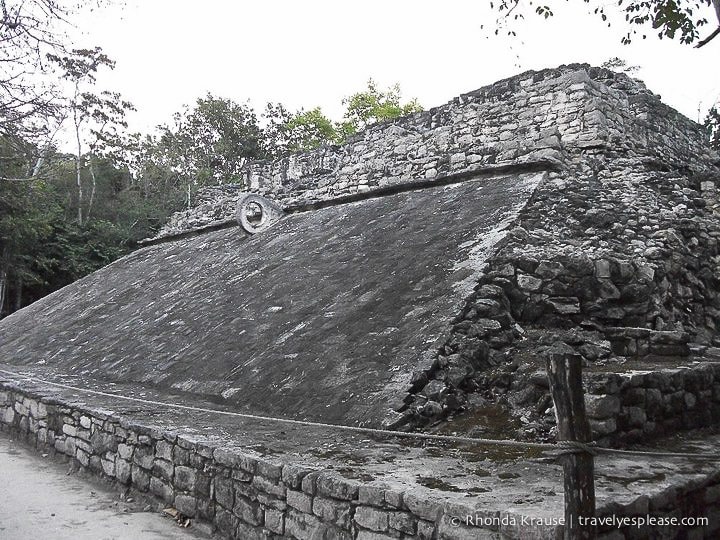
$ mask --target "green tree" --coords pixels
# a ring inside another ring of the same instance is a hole
[[[242,168],[248,160],[265,158],[262,132],[255,112],[248,104],[239,104],[231,100],[218,98],[209,94],[204,98],[198,99],[192,109],[188,107],[175,115],[173,126],[159,126],[159,135],[147,137],[141,142],[142,159],[137,164],[138,169],[186,190],[189,204],[193,192],[201,186],[237,182]]]
[[[590,11],[611,27],[612,14],[622,15],[625,21],[625,26],[621,39],[622,43],[627,44],[640,35],[644,40],[650,32],[654,33],[660,38],[678,39],[682,43],[701,48],[720,34],[720,0],[620,0],[615,4],[608,4],[599,0],[582,0],[588,6]],[[489,6],[500,15],[495,22],[495,35],[504,32],[513,37],[517,35],[517,23],[532,13],[547,19],[554,15],[552,6],[536,0],[492,0]],[[706,34],[702,34],[706,26],[713,28]]]
[[[289,133],[289,143],[288,148],[290,152],[295,152],[311,150],[315,149],[324,144],[339,144],[342,140],[337,125],[330,120],[322,111],[320,107],[317,107],[308,111],[299,111],[287,122],[286,127]]]
[[[382,91],[371,78],[365,90],[356,93],[344,99],[345,111],[342,121],[335,122],[325,115],[319,106],[306,111],[302,109],[294,113],[287,110],[283,105],[268,103],[263,116],[265,123],[263,130],[263,153],[265,157],[277,158],[298,152],[312,150],[327,144],[335,145],[344,143],[348,137],[364,129],[377,122],[388,120],[422,110],[416,99],[404,103],[398,83]]]
[[[337,128],[343,139],[377,122],[392,119],[422,110],[416,99],[402,104],[402,96],[399,84],[394,85],[384,90],[378,88],[376,83],[369,78],[366,90],[353,94],[343,100],[346,110],[342,121]]]

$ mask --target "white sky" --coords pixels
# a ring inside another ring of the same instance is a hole
[[[662,95],[664,101],[694,119],[720,97],[720,37],[700,50],[651,36],[627,46],[620,45],[621,25],[609,30],[598,18],[588,14],[585,3],[559,1],[555,17],[545,21],[534,15],[516,26],[521,33],[518,39],[490,37],[481,24],[492,25],[496,17],[488,10],[488,0],[447,0],[443,2],[418,0],[373,0],[351,1],[327,0],[128,0],[124,8],[110,7],[89,14],[78,20],[78,27],[85,31],[78,46],[100,45],[118,63],[115,71],[99,77],[99,88],[119,91],[139,109],[131,118],[131,129],[148,132],[157,124],[169,122],[173,113],[207,93],[241,102],[248,100],[259,112],[267,101],[280,102],[290,109],[320,107],[335,120],[341,116],[341,98],[363,89],[370,76],[383,87],[399,82],[405,98],[416,97],[425,108],[443,104],[457,95],[529,69],[539,69],[572,62],[587,62],[596,66],[616,55],[642,68],[636,76],[644,80],[650,89]]]

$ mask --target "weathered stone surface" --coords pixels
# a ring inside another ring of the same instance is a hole
[[[302,492],[291,490],[287,490],[286,495],[287,504],[303,513],[312,513],[312,497]]]
[[[31,362],[37,355],[51,359],[59,370],[112,379],[139,380],[188,391],[206,391],[208,381],[224,380],[213,392],[233,403],[250,407],[254,412],[283,416],[301,416],[342,423],[371,420],[378,426],[386,416],[389,401],[403,391],[409,379],[396,377],[397,372],[410,372],[419,364],[426,340],[445,331],[445,317],[472,289],[477,272],[506,227],[544,176],[539,173],[486,178],[290,215],[270,229],[247,238],[234,229],[216,231],[203,236],[142,249],[85,279],[81,295],[76,284],[17,313],[13,325],[0,323],[0,356],[11,350],[16,363]],[[120,352],[116,339],[130,330],[126,310],[137,310],[143,325],[133,325],[134,347]],[[148,358],[169,366],[163,371],[148,369]],[[197,359],[191,379],[182,367],[191,358]],[[276,387],[274,399],[266,399],[268,387]],[[227,314],[238,305],[246,306],[232,317]],[[52,328],[53,340],[40,336]],[[441,193],[445,202],[439,207],[435,201]],[[115,283],[112,292],[107,290],[108,279]],[[107,306],[102,317],[97,306]],[[202,277],[195,269],[206,268]],[[292,378],[294,385],[282,384]],[[440,233],[452,229],[453,235]]]
[[[586,397],[586,409],[588,416],[598,419],[604,419],[614,416],[620,412],[621,404],[620,400],[617,396],[609,395],[600,396],[588,394]]]
[[[373,508],[371,507],[361,506],[356,508],[354,518],[355,522],[362,527],[375,531],[387,531],[389,527],[389,513],[385,511]]]

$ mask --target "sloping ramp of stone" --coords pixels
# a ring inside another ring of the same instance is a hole
[[[404,395],[413,370],[428,368],[428,353],[438,346],[465,296],[470,292],[482,266],[507,227],[527,201],[543,177],[542,173],[476,179],[448,186],[425,188],[287,216],[267,231],[248,237],[237,227],[144,248],[4,319],[0,324],[0,361],[31,366],[39,363],[79,382],[88,379],[134,382],[228,399],[239,410],[332,422],[378,425]]]

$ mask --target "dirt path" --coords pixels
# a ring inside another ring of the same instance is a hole
[[[64,465],[35,453],[13,440],[5,433],[0,433],[0,540],[33,540],[46,538],[56,540],[108,540],[112,539],[173,540],[193,540],[210,537],[198,530],[180,528],[174,521],[150,510],[144,511],[140,502],[120,500],[119,493],[97,480],[77,474],[68,474],[68,465]]]

